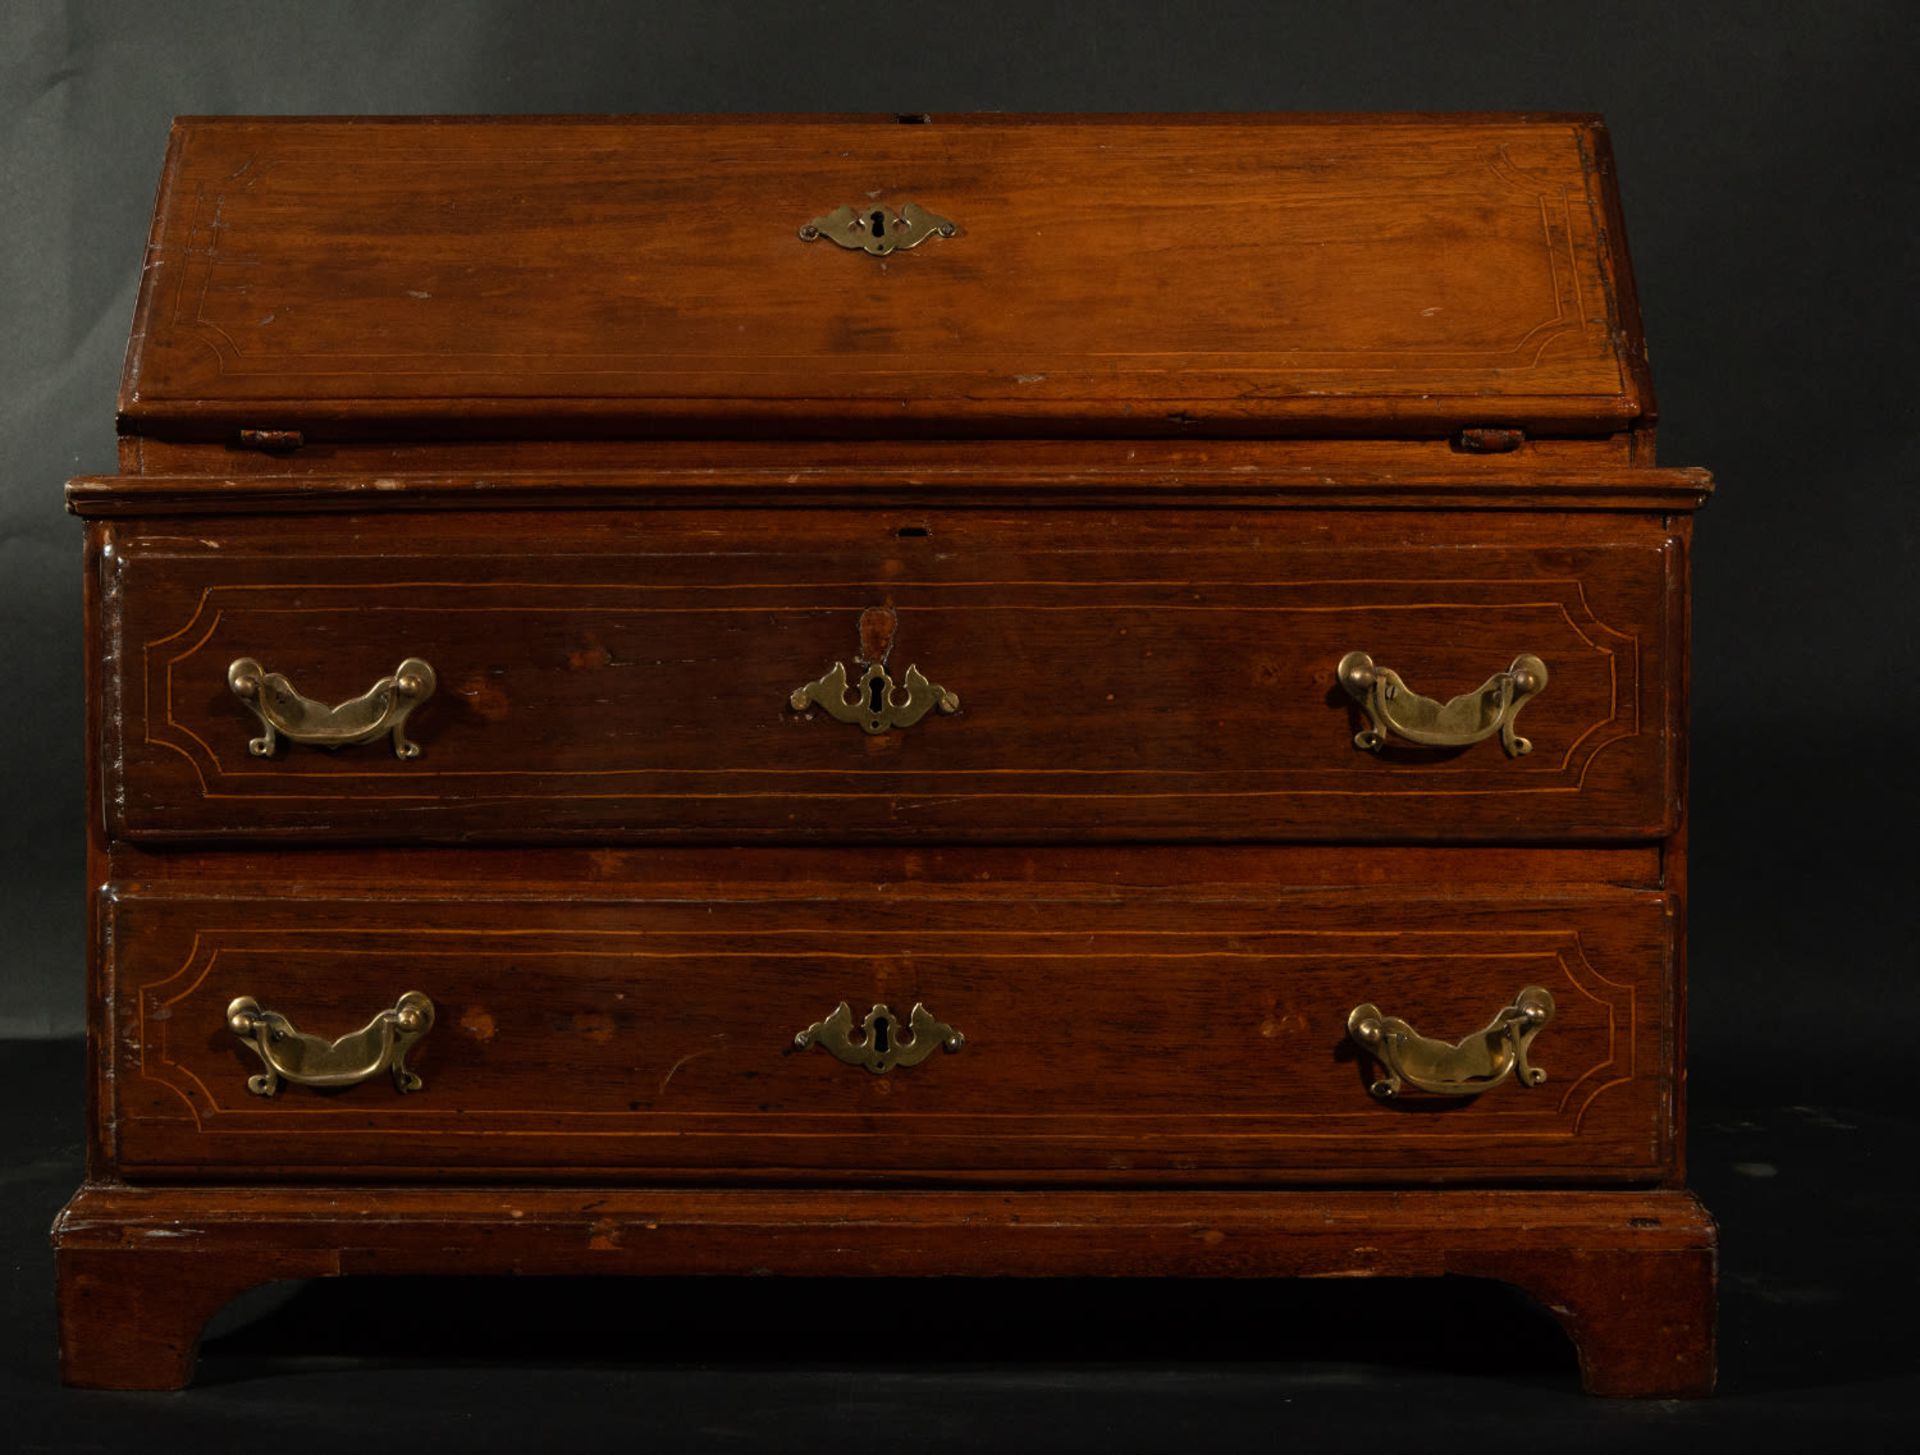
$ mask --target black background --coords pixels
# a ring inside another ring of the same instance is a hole
[[[1920,5],[1902,3],[1751,4],[1020,4],[877,0],[860,3],[69,3],[11,0],[0,11],[0,651],[6,858],[0,878],[0,1038],[72,1037],[82,1018],[79,528],[60,508],[66,476],[114,468],[112,408],[166,128],[173,114],[779,111],[1581,110],[1605,113],[1613,134],[1660,405],[1662,462],[1711,467],[1722,489],[1697,524],[1694,678],[1692,1001],[1695,1175],[1728,1229],[1728,1399],[1662,1421],[1567,1400],[1541,1407],[1599,1440],[1693,1431],[1746,1407],[1753,1437],[1776,1428],[1767,1400],[1850,1424],[1920,1359],[1886,1298],[1912,1298],[1911,1193],[1899,1176],[1913,1149],[1914,882],[1915,528],[1920,469],[1916,138],[1920,136]],[[814,1442],[838,1427],[855,1443],[915,1439],[918,1378],[933,1381],[931,1449],[1024,1428],[1054,1444],[1092,1407],[1138,1411],[1077,1429],[1109,1449],[1163,1430],[1286,1432],[1289,1401],[1331,1412],[1345,1380],[1377,1392],[1389,1342],[1437,1400],[1506,1397],[1458,1355],[1478,1339],[1522,1386],[1564,1392],[1563,1346],[1537,1368],[1532,1314],[1484,1310],[1466,1333],[1422,1340],[1413,1321],[1447,1320],[1430,1291],[1371,1298],[1344,1351],[1267,1328],[1302,1363],[1221,1386],[1222,1321],[1279,1303],[1320,1328],[1343,1317],[1323,1299],[1214,1290],[985,1296],[911,1284],[879,1289],[868,1342],[846,1338],[842,1291],[749,1297],[750,1339],[704,1295],[630,1289],[512,1304],[511,1320],[545,1320],[566,1371],[544,1376],[570,1401],[602,1390],[551,1325],[567,1319],[641,1338],[674,1310],[711,1373],[689,1385],[680,1342],[638,1399],[698,1387],[683,1406],[621,1414],[633,1438]],[[38,1231],[72,1182],[80,1092],[77,1051],[2,1044],[14,1281],[19,1375],[34,1389],[52,1379]],[[427,1405],[463,1443],[532,1426],[473,1416],[513,1381],[452,1378],[461,1350],[537,1366],[544,1342],[472,1347],[488,1318],[463,1294],[439,1331],[466,1330],[429,1378]],[[1029,1368],[1057,1334],[1096,1362],[1082,1375],[988,1363],[950,1378],[892,1368],[903,1346]],[[769,1374],[791,1335],[846,1354],[830,1375]],[[404,1341],[381,1364],[349,1398],[405,1403]],[[48,1396],[44,1414],[105,1419],[96,1435],[141,1428],[82,1396]],[[373,1318],[388,1297],[326,1293],[316,1320]],[[311,1354],[285,1310],[251,1326]],[[1351,1438],[1392,1447],[1393,1425],[1361,1419]],[[1527,1338],[1488,1333],[1517,1317]]]

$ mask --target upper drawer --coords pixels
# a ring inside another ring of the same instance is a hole
[[[917,512],[801,510],[350,517],[107,525],[103,552],[107,805],[113,830],[136,840],[268,836],[300,841],[1394,839],[1539,840],[1656,836],[1672,824],[1681,545],[1654,518],[1152,511]],[[873,661],[896,683],[875,726],[875,684],[840,722],[824,707],[838,665],[858,687]],[[1370,719],[1335,670],[1353,652],[1372,658],[1381,747],[1362,749]]]

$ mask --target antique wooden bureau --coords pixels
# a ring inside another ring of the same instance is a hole
[[[1684,1185],[1685,750],[1690,522],[1709,477],[1654,465],[1654,405],[1605,131],[1594,117],[947,117],[180,121],[167,152],[119,406],[120,472],[68,486],[85,528],[91,1013],[89,1174],[55,1227],[65,1377],[80,1385],[178,1387],[211,1311],[263,1280],[365,1273],[1321,1276],[1471,1274],[1527,1289],[1570,1331],[1592,1391],[1698,1394],[1713,1382],[1714,1228]]]

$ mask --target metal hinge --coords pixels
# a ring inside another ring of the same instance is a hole
[[[1454,438],[1454,447],[1462,452],[1484,454],[1508,453],[1517,450],[1525,441],[1524,431],[1518,428],[1500,427],[1469,427],[1461,430]]]
[[[242,447],[272,452],[283,452],[298,449],[304,444],[304,434],[297,430],[243,429],[239,430],[239,442]]]

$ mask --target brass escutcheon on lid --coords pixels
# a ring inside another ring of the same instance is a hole
[[[891,207],[880,205],[858,208],[844,205],[812,220],[798,229],[800,239],[811,242],[823,238],[843,248],[879,256],[910,249],[933,235],[951,239],[958,231],[954,222],[910,202],[896,212]]]

